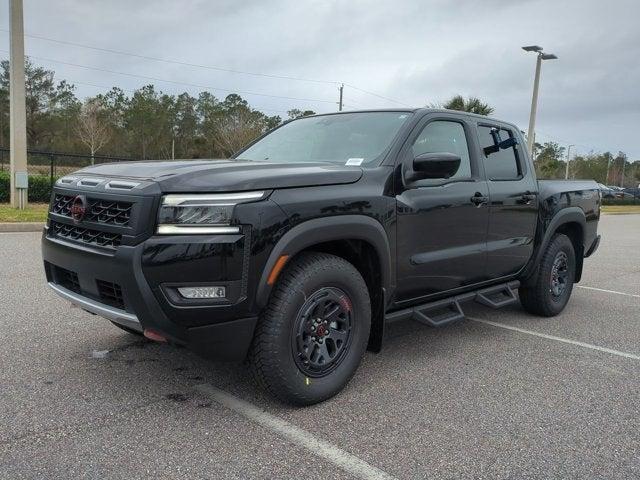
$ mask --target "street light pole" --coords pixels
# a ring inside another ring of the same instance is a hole
[[[569,170],[570,154],[570,149],[576,145],[571,144],[573,145],[569,145],[567,151],[566,167],[565,174],[565,179],[568,179],[569,175]]]
[[[537,111],[538,95],[540,78],[541,66],[543,60],[557,59],[557,56],[553,54],[544,54],[541,46],[533,45],[522,47],[526,52],[537,52],[537,58],[533,90],[529,124],[529,128],[527,134],[527,145],[529,153],[533,156],[533,148],[535,136],[535,123]]]
[[[540,55],[538,55],[537,58],[534,82],[532,100],[530,114],[528,133],[527,137],[528,145],[528,150],[532,155],[535,133],[535,121],[537,112],[537,108],[539,85],[540,73],[542,60]]]
[[[23,209],[27,206],[27,188],[28,184],[27,167],[26,118],[25,93],[25,72],[23,18],[23,9],[22,0],[10,0],[9,4],[10,16],[10,129],[10,199],[12,207]]]

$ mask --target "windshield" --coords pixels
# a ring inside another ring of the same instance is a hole
[[[387,150],[398,131],[410,116],[411,112],[361,112],[302,118],[286,124],[272,132],[238,155],[238,159],[287,163],[294,162],[329,162],[350,165],[372,164]]]

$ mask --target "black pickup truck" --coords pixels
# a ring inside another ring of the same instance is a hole
[[[289,121],[252,143],[232,159],[118,163],[93,166],[57,180],[41,245],[47,279],[53,291],[85,310],[106,318],[123,329],[156,340],[185,345],[208,358],[248,361],[259,383],[280,399],[297,404],[313,404],[337,394],[353,376],[366,350],[380,351],[386,322],[407,318],[435,327],[463,319],[462,305],[471,300],[496,308],[519,301],[528,312],[549,317],[562,311],[581,276],[583,260],[598,248],[597,226],[602,201],[595,181],[538,181],[518,127],[489,117],[431,109],[342,112]]]

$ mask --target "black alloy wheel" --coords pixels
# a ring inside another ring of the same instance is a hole
[[[566,289],[569,276],[568,267],[568,255],[563,251],[559,251],[556,255],[552,265],[550,282],[551,284],[551,292],[555,298],[560,298]]]
[[[341,362],[350,345],[352,321],[352,304],[346,293],[336,287],[323,287],[311,295],[302,306],[297,317],[292,338],[292,349],[295,361],[301,371],[309,377],[320,377],[330,374]]]

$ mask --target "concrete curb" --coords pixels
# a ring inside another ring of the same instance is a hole
[[[21,232],[38,232],[42,231],[45,225],[43,222],[13,222],[9,223],[0,223],[0,233]]]

